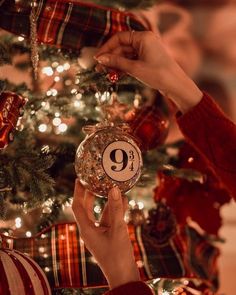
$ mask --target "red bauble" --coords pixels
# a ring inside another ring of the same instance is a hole
[[[144,107],[136,112],[133,120],[129,123],[132,129],[132,133],[140,142],[142,151],[145,151],[153,149],[162,144],[163,144],[167,136],[169,128],[169,121],[165,115],[163,114],[158,106],[154,104],[155,105]]]
[[[13,140],[13,132],[17,124],[19,117],[23,115],[23,107],[26,103],[26,99],[13,92],[2,92],[0,95],[0,149],[1,149],[5,148],[8,144],[9,142]]]
[[[0,295],[33,295],[35,294],[50,295],[51,293],[50,287],[46,277],[42,270],[35,261],[19,251],[7,249],[0,249]]]

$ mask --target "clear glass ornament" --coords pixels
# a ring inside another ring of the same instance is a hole
[[[110,189],[115,186],[119,187],[122,193],[129,191],[135,184],[138,180],[141,174],[142,163],[142,157],[137,140],[129,132],[129,127],[125,124],[119,124],[108,123],[94,126],[86,126],[83,130],[88,134],[83,142],[79,146],[76,153],[75,168],[77,176],[85,187],[98,196],[107,196]]]

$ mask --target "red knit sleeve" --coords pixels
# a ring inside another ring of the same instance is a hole
[[[150,288],[144,282],[138,281],[136,282],[131,282],[113,289],[105,293],[104,295],[129,295],[133,294],[138,295],[154,295]]]
[[[206,159],[210,166],[234,198],[236,201],[236,125],[230,121],[216,104],[208,95],[204,93],[202,100],[193,108],[185,114],[177,113],[177,121],[180,128],[187,141]]]

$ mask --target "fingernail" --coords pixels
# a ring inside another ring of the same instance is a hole
[[[113,200],[117,201],[118,200],[120,199],[121,194],[119,188],[115,186],[116,187],[113,187],[111,191]]]
[[[106,65],[107,63],[108,65],[110,60],[108,56],[103,55],[98,57],[95,59],[99,62],[97,63],[105,64]]]

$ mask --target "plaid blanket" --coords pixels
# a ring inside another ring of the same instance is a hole
[[[145,27],[137,20],[133,14],[126,12],[122,12],[118,10],[81,2],[74,0],[37,0],[37,25],[38,41],[42,43],[76,51],[85,46],[99,46],[115,33],[119,31],[134,30],[145,30]],[[0,28],[4,29],[17,35],[28,37],[30,36],[30,23],[29,18],[31,9],[29,5],[31,1],[23,1],[5,0],[0,7]]]
[[[139,226],[136,227],[130,224],[128,226],[129,235],[133,246],[135,258],[139,269],[142,280],[147,281],[156,278],[186,278],[199,279],[200,282],[214,290],[217,289],[217,275],[216,260],[220,251],[192,228],[188,227],[183,228],[165,244],[158,244],[155,238],[149,235],[145,227]],[[11,248],[27,254],[37,262],[45,272],[50,284],[51,288],[77,288],[107,286],[107,282],[94,258],[86,248],[81,238],[76,223],[65,223],[51,226],[35,236],[31,238],[21,238],[17,239],[1,235],[3,240],[2,244],[4,248]]]

